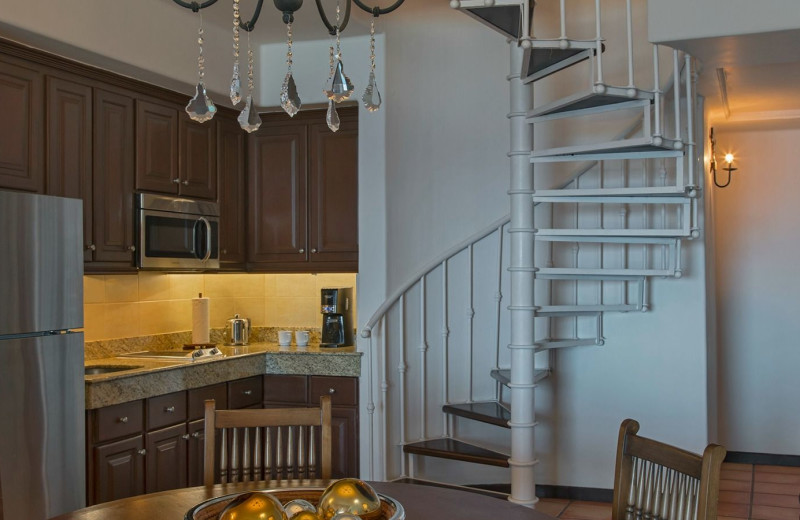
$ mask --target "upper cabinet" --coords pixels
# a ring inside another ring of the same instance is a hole
[[[44,186],[44,146],[43,117],[44,111],[43,76],[33,63],[29,66],[23,62],[4,57],[0,59],[0,145],[0,187],[42,193]]]
[[[248,267],[258,270],[306,272],[357,272],[358,250],[357,180],[358,176],[358,119],[357,106],[339,109],[341,127],[335,134],[326,127],[324,111],[304,111],[290,120],[283,114],[263,115],[264,123],[259,131],[249,137],[248,181],[250,194]]]
[[[246,260],[246,214],[247,210],[245,168],[245,154],[246,134],[240,127],[234,116],[230,117],[220,114],[217,121],[217,159],[216,172],[218,183],[220,218],[220,260],[222,269],[244,269]]]
[[[179,178],[181,183],[179,193],[183,196],[217,200],[217,165],[216,161],[217,147],[216,137],[218,116],[212,121],[200,123],[191,120],[184,110],[180,110],[179,123]],[[244,133],[240,128],[239,133]]]

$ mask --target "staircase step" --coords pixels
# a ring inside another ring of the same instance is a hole
[[[632,312],[641,310],[641,306],[633,304],[587,304],[583,305],[555,305],[541,306],[539,310],[534,312],[536,316],[558,314],[572,315],[576,313],[587,312]]]
[[[535,123],[556,119],[586,115],[613,110],[622,110],[651,105],[655,95],[651,92],[636,89],[602,86],[603,93],[596,92],[598,87],[569,96],[535,108],[528,113],[528,122]]]
[[[521,38],[528,36],[527,29],[530,25],[530,16],[528,6],[528,0],[494,0],[489,7],[484,0],[461,0],[454,7],[508,38],[517,41]],[[527,24],[523,23],[527,16]]]
[[[461,417],[467,418],[486,423],[508,428],[508,422],[511,418],[510,411],[497,401],[485,401],[460,404],[451,404],[442,406],[443,412]]]
[[[529,42],[530,46],[524,49],[523,60],[523,68],[521,72],[521,78],[524,83],[533,82],[588,59],[595,54],[597,45],[595,41],[580,41],[555,39],[549,40],[542,40],[534,39],[523,42],[525,47]],[[567,45],[567,48],[562,48],[562,45]]]
[[[510,382],[511,373],[510,369],[495,369],[490,372],[491,377],[503,385],[508,386]],[[534,383],[537,383],[550,376],[551,372],[549,369],[534,369]]]
[[[607,269],[567,268],[539,268],[539,271],[534,276],[539,279],[550,280],[623,281],[640,282],[642,278],[647,276],[658,277],[671,277],[675,275],[675,269]]]
[[[588,241],[581,239],[591,237],[656,238],[674,238],[687,237],[691,236],[691,230],[675,228],[670,229],[584,229],[549,228],[545,229],[538,229],[535,236],[537,240],[541,237],[551,236],[568,237],[573,238],[573,241]]]
[[[451,438],[442,438],[406,444],[402,447],[404,452],[413,454],[429,456],[448,459],[502,467],[509,467],[508,460],[510,456],[504,454],[483,448]]]
[[[626,197],[630,196],[637,197],[685,197],[695,189],[690,186],[683,187],[671,186],[664,187],[624,187],[614,188],[576,189],[536,190],[534,197],[614,197]]]
[[[681,145],[679,141],[664,138],[644,137],[635,138],[590,144],[535,150],[531,153],[531,163],[601,160],[626,159],[660,158],[679,157],[684,156],[684,150],[674,148]]]
[[[626,195],[622,196],[616,195],[568,195],[560,196],[542,195],[537,193],[532,196],[535,203],[543,202],[548,203],[583,203],[606,204],[658,204],[687,205],[691,204],[692,199],[688,197],[666,196],[640,196]]]

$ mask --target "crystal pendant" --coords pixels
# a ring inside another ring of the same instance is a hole
[[[336,110],[335,103],[330,99],[328,109],[326,117],[326,121],[329,128],[334,132],[338,131],[340,127],[340,120],[338,114]]]
[[[281,105],[284,110],[290,117],[294,117],[299,111],[302,105],[301,99],[298,94],[295,82],[291,73],[288,73],[282,85],[280,97]]]
[[[239,73],[238,66],[234,66],[233,76],[231,81],[230,88],[230,99],[234,106],[241,102],[241,83]]]
[[[216,112],[216,108],[213,102],[207,95],[203,83],[197,83],[195,96],[190,100],[185,109],[190,118],[193,120],[201,123],[212,119]]]
[[[328,81],[326,90],[324,91],[328,98],[329,99],[338,103],[343,101],[349,99],[354,89],[353,85],[349,78],[343,73],[343,65],[341,61],[337,59],[335,66],[334,71]]]
[[[262,121],[257,111],[253,105],[252,96],[248,95],[246,99],[244,107],[237,119],[242,129],[250,133],[255,132],[261,126]]]
[[[362,98],[364,105],[368,111],[373,112],[378,111],[382,103],[381,95],[378,89],[374,72],[370,72],[369,81]]]

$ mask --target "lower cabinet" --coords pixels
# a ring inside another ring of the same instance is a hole
[[[215,399],[217,409],[271,408],[307,406],[318,406],[320,395],[330,395],[332,399],[333,478],[358,476],[358,378],[341,377],[285,375],[267,375],[242,379],[87,411],[87,504],[91,505],[146,493],[203,485],[204,431],[204,415],[205,399]]]

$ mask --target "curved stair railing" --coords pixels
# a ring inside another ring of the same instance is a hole
[[[415,467],[415,456],[429,456],[511,468],[511,501],[535,505],[533,470],[533,388],[550,373],[556,349],[604,345],[603,317],[606,313],[650,310],[649,285],[651,278],[681,277],[682,240],[699,237],[693,78],[691,57],[672,51],[672,73],[665,87],[661,85],[660,47],[653,46],[653,89],[635,87],[631,0],[626,3],[627,50],[627,85],[612,86],[604,75],[603,55],[607,45],[601,34],[600,0],[596,0],[596,39],[575,41],[566,37],[566,2],[560,0],[560,36],[548,39],[528,37],[532,11],[525,0],[456,0],[450,4],[513,39],[511,86],[512,164],[511,213],[457,244],[419,270],[375,311],[360,332],[367,339],[369,438],[372,474],[390,478],[424,479],[426,472]],[[524,150],[519,145],[532,138],[531,127],[558,119],[577,118],[621,110],[641,110],[633,124],[606,142]],[[590,64],[589,89],[533,108],[525,108],[532,83],[585,60]],[[516,182],[533,166],[576,161],[581,166],[556,188],[534,189],[532,169],[529,184]],[[472,433],[475,423],[524,430],[522,451],[511,442],[511,455],[504,453],[490,435],[473,435],[470,445],[456,439]],[[519,329],[536,331],[535,339],[520,341]],[[380,450],[376,450],[376,408],[380,415]],[[503,308],[504,291],[511,293],[511,305]],[[476,370],[487,370],[489,378],[475,378]],[[441,340],[430,347],[438,324]],[[375,453],[384,455],[376,473]],[[533,204],[536,223],[532,214],[524,206]],[[376,373],[380,379],[376,406]],[[510,349],[500,350],[505,338]],[[619,160],[624,167],[609,168]],[[471,421],[456,423],[457,416]],[[671,94],[672,114],[667,110]]]

